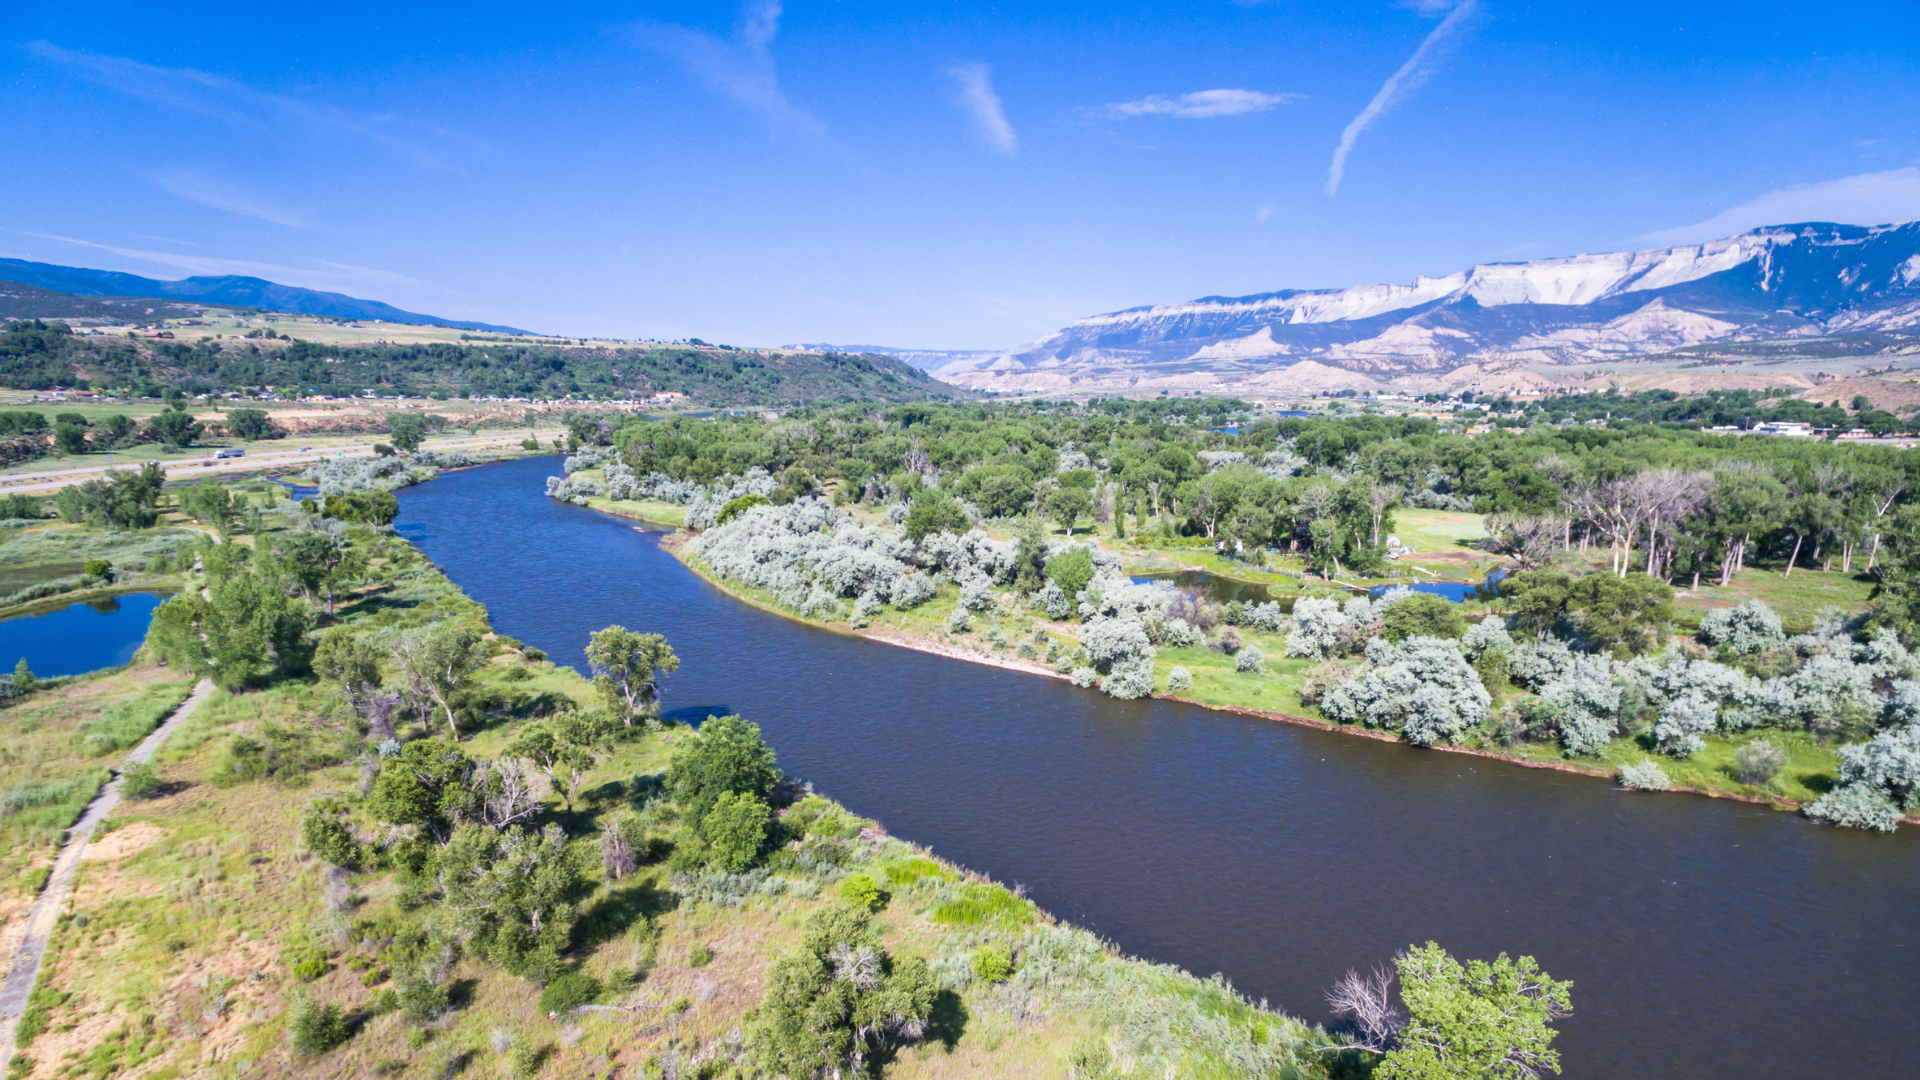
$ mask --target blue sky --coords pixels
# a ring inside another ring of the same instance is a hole
[[[1908,2],[1557,4],[1462,0],[1337,5],[1300,0],[998,5],[970,2],[496,5],[138,3],[18,0],[0,7],[0,74],[8,136],[0,182],[0,255],[170,277],[237,272],[384,300],[414,310],[556,332],[772,345],[808,341],[963,349],[1013,347],[1089,313],[1197,297],[1408,280],[1473,264],[1698,241],[1769,223],[1823,219],[1869,223],[1920,218],[1920,6]]]

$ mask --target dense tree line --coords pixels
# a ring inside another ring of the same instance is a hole
[[[965,397],[965,393],[934,380],[903,362],[879,355],[788,353],[672,346],[570,348],[496,341],[407,345],[333,345],[294,339],[205,339],[195,342],[75,335],[63,322],[15,321],[0,329],[0,385],[25,389],[90,386],[160,396],[170,387],[191,394],[262,389],[346,396],[372,389],[384,394],[542,398],[642,396],[667,389],[715,404],[766,404],[808,401],[898,401]]]

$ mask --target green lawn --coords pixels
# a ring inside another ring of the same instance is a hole
[[[1472,550],[1468,542],[1486,539],[1485,516],[1479,514],[1437,510],[1404,508],[1395,512],[1395,535],[1418,555]]]

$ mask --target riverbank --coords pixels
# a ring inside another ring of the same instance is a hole
[[[1178,968],[1126,956],[1094,934],[1054,918],[1015,887],[958,865],[825,797],[782,788],[774,803],[795,801],[751,866],[722,872],[658,793],[668,764],[698,736],[683,724],[625,734],[594,752],[571,797],[539,785],[529,826],[559,831],[580,879],[564,918],[573,920],[557,977],[512,976],[479,946],[444,952],[432,936],[448,900],[409,884],[372,845],[322,859],[302,821],[317,812],[341,814],[359,837],[379,834],[367,793],[373,782],[358,725],[332,685],[291,673],[239,692],[215,691],[156,756],[157,784],[113,810],[73,875],[69,916],[53,922],[13,1077],[55,1080],[78,1058],[102,1073],[136,1069],[172,1077],[443,1074],[508,1067],[512,1047],[545,1075],[711,1075],[747,1066],[745,1042],[777,961],[792,952],[812,916],[858,895],[872,910],[873,945],[927,963],[934,989],[926,1036],[901,1047],[884,1068],[889,1080],[1058,1075],[1121,1056],[1157,1073],[1323,1077],[1325,1032]],[[431,625],[465,624],[478,633],[487,656],[464,684],[459,753],[494,762],[555,711],[600,704],[587,677],[494,630],[492,616],[409,542],[364,535],[377,548],[371,581],[341,596],[334,632],[384,643]],[[0,730],[34,717],[39,738],[75,746],[86,719],[119,709],[137,686],[165,684],[165,670],[141,665],[95,684],[104,700],[44,724],[52,694],[0,713]],[[308,1010],[331,1007],[351,1019],[328,1046],[291,1045]],[[602,872],[608,828],[631,841],[632,866]],[[446,734],[404,709],[392,717],[404,742]],[[440,1004],[413,1005],[411,981],[424,963],[441,989]],[[982,948],[1006,955],[1005,970],[977,975]],[[576,998],[558,1005],[541,992],[563,983]],[[378,656],[387,686],[402,680],[384,650]],[[4,909],[11,925],[26,913],[23,896]]]
[[[1204,648],[1161,648],[1155,662],[1157,688],[1164,687],[1173,666],[1186,667],[1199,694],[1156,690],[1153,697],[1228,713],[1392,743],[1403,741],[1390,731],[1337,723],[1255,700],[1262,697],[1291,696],[1296,703],[1309,662],[1284,659],[1284,638],[1239,627],[1241,634],[1267,656],[1267,672],[1252,674],[1235,671],[1231,659]],[[1550,744],[1520,744],[1520,749],[1436,743],[1430,749],[1533,769],[1548,770],[1618,783],[1621,767],[1650,759],[1660,764],[1672,781],[1665,792],[1691,794],[1798,812],[1818,794],[1796,797],[1733,781],[1734,752],[1748,740],[1709,735],[1706,748],[1689,759],[1674,759],[1655,754],[1633,737],[1616,738],[1597,761],[1567,760]],[[941,597],[910,614],[901,623],[885,622],[865,627],[803,615],[780,605],[763,592],[724,579],[684,547],[691,534],[679,529],[662,537],[660,546],[708,584],[755,608],[820,629],[972,663],[1060,679],[1067,676],[1045,664],[970,646],[939,630],[952,606],[952,597]],[[1803,787],[1837,775],[1837,754],[1795,733],[1766,733],[1793,753],[1792,783]],[[1077,645],[1075,624],[1031,619],[1051,638]],[[1902,819],[1920,826],[1920,813]]]

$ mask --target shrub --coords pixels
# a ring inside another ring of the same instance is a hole
[[[450,1007],[450,995],[447,986],[433,977],[433,972],[423,969],[396,973],[397,1002],[406,1020],[415,1025],[431,1023],[447,1013]]]
[[[1654,734],[1661,752],[1684,758],[1704,748],[1704,736],[1715,729],[1718,706],[1714,700],[1698,694],[1690,694],[1669,702],[1661,714],[1654,728]]]
[[[1458,640],[1466,634],[1467,626],[1456,605],[1442,597],[1429,593],[1416,593],[1393,604],[1381,617],[1382,629],[1388,640],[1397,642],[1415,635]]]
[[[974,975],[983,982],[993,984],[1003,982],[1010,977],[1014,969],[1013,961],[1009,948],[1003,943],[996,942],[979,946],[971,955],[971,965]]]
[[[949,617],[947,630],[951,634],[962,634],[970,632],[972,628],[971,613],[965,605],[955,606]]]
[[[874,878],[864,874],[850,876],[842,881],[839,890],[840,897],[851,905],[871,911],[878,911],[887,901]]]
[[[1089,666],[1079,666],[1071,669],[1070,680],[1074,686],[1081,688],[1090,688],[1099,680],[1099,676],[1095,669]]]
[[[1901,815],[1898,807],[1868,783],[1848,783],[1835,789],[1806,807],[1805,812],[1808,817],[1842,827],[1867,828],[1890,832],[1896,829]]]
[[[1192,688],[1193,680],[1191,673],[1183,666],[1175,666],[1169,671],[1167,687],[1170,692],[1186,692]]]
[[[712,962],[714,955],[710,947],[703,943],[697,943],[689,947],[687,954],[687,965],[691,968],[701,968]]]
[[[1658,764],[1650,760],[1621,767],[1619,775],[1619,784],[1630,790],[1645,790],[1652,791],[1665,790],[1671,783],[1666,773]]]
[[[302,1054],[315,1055],[323,1053],[346,1041],[350,1033],[343,1012],[338,1005],[330,1003],[322,1004],[303,997],[295,1000],[287,1026],[293,1047]]]
[[[306,847],[316,855],[333,866],[351,868],[358,862],[359,848],[352,831],[340,811],[331,805],[323,804],[307,810],[302,820],[301,835]]]
[[[1248,646],[1241,650],[1235,657],[1235,671],[1243,673],[1257,673],[1265,671],[1264,657],[1258,647]]]
[[[1757,740],[1737,749],[1735,754],[1736,772],[1742,783],[1760,785],[1766,784],[1773,780],[1783,766],[1786,756],[1783,749],[1765,740]]]
[[[1786,640],[1780,618],[1763,601],[1752,599],[1732,608],[1710,611],[1702,619],[1696,638],[1702,642],[1733,654],[1745,656],[1764,652],[1784,644]]]
[[[1293,613],[1295,629],[1288,636],[1285,649],[1287,657],[1321,659],[1339,644],[1339,630],[1347,621],[1337,601],[1323,598],[1303,598],[1296,602]]]
[[[701,830],[710,845],[707,857],[713,865],[733,873],[744,871],[754,863],[766,841],[770,816],[769,806],[756,795],[725,792],[702,820]]]
[[[155,794],[164,789],[165,783],[151,762],[143,761],[128,766],[122,775],[121,788],[122,794],[130,798],[145,798]]]
[[[1154,688],[1154,671],[1151,659],[1136,656],[1115,664],[1109,673],[1100,682],[1101,690],[1110,696],[1121,699],[1135,699],[1152,695]]]
[[[580,973],[568,973],[559,976],[545,986],[539,995],[538,1006],[540,1012],[550,1014],[565,1013],[595,1000],[601,992],[601,984],[595,979]]]
[[[1369,669],[1326,694],[1320,708],[1337,723],[1357,723],[1399,731],[1407,741],[1423,746],[1457,737],[1461,732],[1479,725],[1486,717],[1491,699],[1454,641],[1415,636],[1397,645],[1377,638],[1366,647]]]

